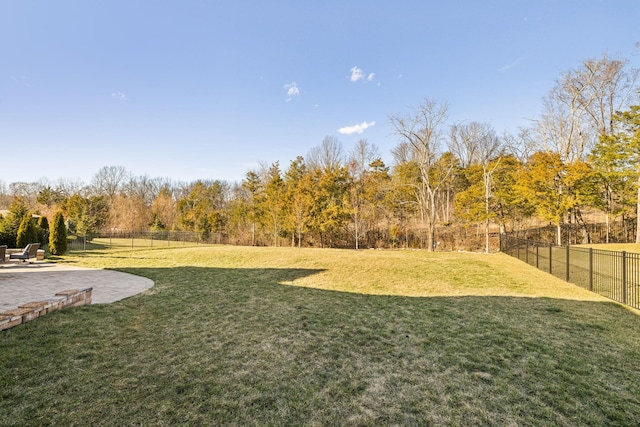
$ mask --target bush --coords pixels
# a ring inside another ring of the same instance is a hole
[[[49,230],[49,225],[48,220],[46,216],[40,216],[36,228],[38,237],[38,241],[43,249],[48,242]]]
[[[12,247],[17,247],[16,240],[18,230],[22,221],[27,214],[28,210],[24,202],[19,198],[14,198],[7,215],[0,224],[0,243]]]
[[[49,235],[49,250],[51,254],[56,255],[60,255],[64,254],[67,250],[67,232],[65,224],[64,218],[61,212],[57,212],[54,216],[53,221],[53,225],[51,231]]]
[[[48,220],[46,216],[40,216],[40,217],[38,221],[38,225],[41,229],[45,230],[49,230],[49,225]]]
[[[34,243],[38,242],[38,235],[34,221],[31,213],[27,213],[23,218],[19,226],[16,238],[16,246],[22,248],[26,246],[30,243]]]

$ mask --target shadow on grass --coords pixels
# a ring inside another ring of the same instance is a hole
[[[640,370],[635,362],[640,356],[640,318],[616,304],[541,298],[492,297],[418,297],[378,296],[281,285],[324,271],[319,269],[221,268],[179,267],[175,268],[127,268],[120,271],[146,276],[156,283],[150,292],[109,305],[84,307],[52,315],[0,335],[0,425],[30,425],[42,420],[56,424],[346,425],[635,425],[640,408]]]

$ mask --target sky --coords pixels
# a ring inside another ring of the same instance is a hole
[[[0,181],[5,182],[69,179],[88,183],[103,166],[123,166],[134,175],[167,178],[175,181],[214,180],[241,181],[249,170],[278,161],[283,171],[298,156],[304,156],[328,136],[338,138],[347,154],[361,138],[378,147],[384,162],[391,163],[391,151],[398,143],[388,117],[407,113],[427,97],[449,104],[448,124],[473,121],[489,123],[499,135],[529,126],[542,113],[542,99],[562,74],[580,65],[581,61],[606,55],[628,60],[631,67],[640,67],[639,31],[640,2],[636,0],[393,0],[301,0],[297,1],[199,0],[0,0]]]

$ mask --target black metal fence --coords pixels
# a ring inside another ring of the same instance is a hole
[[[212,233],[203,236],[201,233],[182,231],[114,231],[110,232],[99,232],[88,236],[70,235],[68,242],[70,250],[92,250],[101,248],[112,249],[129,247],[134,248],[171,247],[204,244],[216,244],[227,243],[221,234],[217,233]]]
[[[621,251],[614,251],[566,246],[556,246],[546,243],[523,239],[508,235],[503,235],[500,242],[501,251],[525,262],[559,278],[611,299],[640,310],[640,254]]]

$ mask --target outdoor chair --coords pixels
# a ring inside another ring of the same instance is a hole
[[[6,262],[6,252],[7,246],[5,245],[0,245],[0,264]]]
[[[20,259],[24,262],[28,261],[28,260],[33,258],[37,258],[37,251],[40,245],[39,243],[30,243],[24,248],[23,252],[19,253],[10,254],[10,259]],[[32,263],[31,261],[28,262]]]

